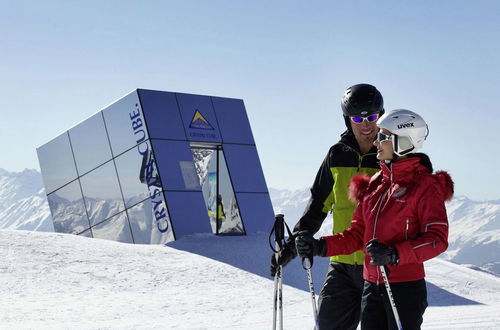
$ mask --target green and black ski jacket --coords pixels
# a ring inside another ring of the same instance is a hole
[[[331,212],[333,216],[333,234],[341,232],[350,226],[355,207],[355,203],[349,200],[348,191],[351,178],[357,174],[366,174],[371,176],[379,170],[379,162],[376,157],[376,147],[374,147],[367,153],[362,155],[357,142],[353,134],[348,132],[341,135],[341,140],[331,147],[318,172],[311,190],[311,197],[302,217],[294,228],[294,234],[303,230],[307,230],[316,233],[320,228],[328,213]],[[363,264],[365,254],[361,251],[357,251],[352,254],[335,256],[331,257],[330,260],[347,264],[358,265]]]

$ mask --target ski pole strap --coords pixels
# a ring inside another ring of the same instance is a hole
[[[278,214],[275,216],[275,220],[274,225],[270,233],[269,238],[269,242],[270,246],[274,253],[278,253],[282,250],[285,243],[285,227],[290,238],[291,236],[292,238],[292,234],[290,229],[286,223],[284,219],[284,215],[282,214]],[[279,248],[276,250],[271,241],[272,241],[272,236],[274,232],[274,239],[276,243]]]

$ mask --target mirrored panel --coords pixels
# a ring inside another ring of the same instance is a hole
[[[94,226],[92,228],[93,237],[96,238],[104,239],[122,242],[127,243],[134,243],[132,236],[126,212],[123,212],[119,214],[114,216],[109,219]]]
[[[219,179],[219,186],[217,200],[218,234],[244,234],[243,222],[242,222],[238,206],[231,182],[224,155],[223,150],[218,150],[219,160],[218,159],[219,167],[218,165]]]
[[[77,235],[91,238],[93,238],[92,232],[91,229],[89,229]]]
[[[116,158],[115,161],[119,179],[123,194],[126,208],[136,204],[154,194],[157,190],[162,191],[162,184],[158,173],[155,159],[149,142],[144,142]]]
[[[112,158],[109,143],[104,125],[103,117],[101,111],[69,130],[69,134],[75,157],[78,172],[80,176],[84,174],[109,160]]]
[[[134,91],[103,110],[103,113],[110,141],[113,155],[116,156],[122,153],[136,145],[146,141],[148,138],[145,121],[139,99],[136,91]]]
[[[52,216],[55,232],[76,234],[80,233],[89,228],[89,223],[86,212],[84,203],[81,192],[80,186],[78,180],[71,183],[48,195],[47,197]]]
[[[201,185],[207,211],[213,233],[220,234],[244,234],[244,229],[236,199],[231,182],[223,152],[219,146],[200,146],[192,143],[191,148],[196,170]]]
[[[152,229],[153,223],[152,204],[150,199],[149,199],[127,210],[129,220],[135,243],[138,244],[150,244],[151,240]]]
[[[61,187],[65,184],[77,178],[77,174],[67,131],[37,149],[37,152],[41,170],[45,186],[46,192],[49,193]]]
[[[157,195],[152,196],[152,199],[148,199],[127,210],[134,239],[136,244],[163,244],[174,240],[170,217],[168,212],[163,194],[159,192]]]
[[[82,188],[90,222],[93,225],[106,219],[124,210],[124,204],[117,178],[115,167],[113,161],[110,161],[80,178]]]
[[[199,181],[207,209],[207,211],[213,233],[217,233],[217,206],[216,202],[217,190],[217,150],[213,149],[197,147],[192,146],[192,150],[194,162]]]

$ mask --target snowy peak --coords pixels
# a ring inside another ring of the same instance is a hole
[[[276,215],[280,213],[285,215],[285,219],[290,226],[292,228],[295,223],[299,220],[303,213],[305,206],[310,198],[310,194],[309,189],[296,190],[292,190],[280,189],[269,188],[270,197],[272,201],[273,207]]]
[[[26,169],[21,172],[9,172],[0,168],[0,228],[31,230],[42,231],[53,231],[53,227],[50,213],[41,175],[39,172],[33,169]]]
[[[39,172],[33,169],[26,169],[21,172],[9,172],[0,168],[0,207],[4,207],[6,204],[13,203],[17,200],[33,196],[38,193],[44,188],[41,176]]]

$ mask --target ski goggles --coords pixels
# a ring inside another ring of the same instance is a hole
[[[392,140],[394,136],[395,135],[390,135],[380,132],[377,133],[376,141],[381,142],[388,140]]]
[[[372,122],[377,121],[380,115],[377,113],[373,114],[372,114],[365,117],[363,116],[350,116],[351,121],[357,124],[359,124],[363,122],[365,120],[371,123]]]

